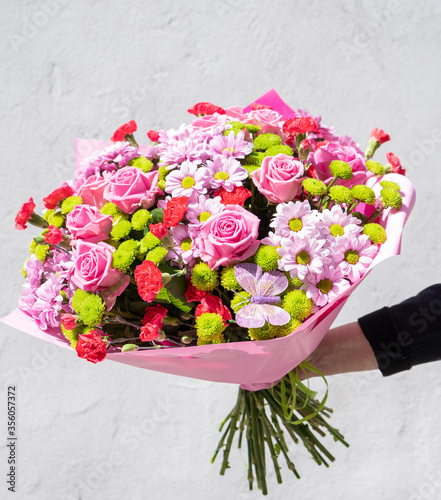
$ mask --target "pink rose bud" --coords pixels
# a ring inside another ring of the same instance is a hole
[[[61,321],[63,328],[67,330],[71,330],[75,329],[77,325],[76,322],[76,318],[77,317],[72,314],[68,314],[66,313],[61,315]]]
[[[308,156],[310,151],[311,145],[310,141],[306,139],[302,140],[299,147],[299,156],[301,160],[306,160],[306,159]]]

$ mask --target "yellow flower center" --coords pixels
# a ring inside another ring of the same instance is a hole
[[[229,179],[229,174],[227,172],[221,171],[219,172],[217,172],[214,177],[218,180],[221,179],[221,180],[225,180]]]
[[[319,288],[322,293],[327,294],[332,288],[332,282],[328,279],[323,279],[316,284],[317,288]]]
[[[335,237],[344,235],[344,230],[342,226],[338,224],[334,224],[330,227],[330,231],[331,235]]]
[[[190,238],[185,238],[181,243],[181,249],[184,251],[190,250],[192,245],[191,244],[192,242]]]
[[[359,259],[359,255],[357,251],[353,250],[347,250],[345,253],[345,259],[349,264],[353,265],[357,263]]]
[[[211,213],[207,211],[206,212],[202,212],[199,216],[199,221],[201,222],[205,222],[211,215]]]
[[[303,250],[304,251],[299,252],[296,257],[297,264],[303,265],[307,265],[310,261],[311,260],[310,256],[307,251]]]
[[[234,148],[232,147],[226,147],[228,148],[224,148],[222,151],[222,153],[226,151],[229,151],[232,155],[234,151]]]
[[[195,185],[195,181],[193,177],[189,176],[186,176],[182,181],[182,186],[184,189],[188,189]]]
[[[303,224],[301,219],[297,218],[294,218],[289,221],[289,226],[290,230],[296,232],[300,231],[303,227]]]

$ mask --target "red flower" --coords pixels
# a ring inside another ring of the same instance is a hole
[[[17,214],[15,220],[15,228],[19,230],[23,230],[27,228],[26,224],[30,218],[36,206],[31,196],[28,201],[28,202],[24,203]]]
[[[124,141],[126,140],[126,135],[130,135],[137,130],[137,126],[136,121],[132,120],[125,124],[124,124],[117,129],[114,133],[111,139],[113,142]]]
[[[188,285],[185,294],[186,299],[190,302],[193,301],[200,301],[205,297],[207,297],[210,293],[209,291],[205,291],[199,290],[195,287],[194,286],[191,281],[191,277],[187,278]]]
[[[162,281],[162,273],[152,261],[145,260],[142,264],[138,265],[135,270],[134,274],[138,289],[139,295],[147,302],[152,302],[163,286]]]
[[[168,313],[167,309],[158,303],[157,305],[153,306],[149,306],[145,308],[145,314],[143,318],[143,325],[149,324],[157,325],[160,329],[162,326],[162,322],[164,318]]]
[[[315,144],[315,149],[316,151],[320,148],[328,144],[331,141],[325,140],[323,141],[316,141]]]
[[[57,245],[59,242],[63,240],[63,236],[59,228],[53,225],[50,225],[47,232],[44,236],[44,240],[49,244]]]
[[[63,185],[50,193],[47,197],[43,198],[43,203],[47,209],[55,209],[59,202],[73,195],[74,194],[72,188],[68,185]]]
[[[67,314],[67,313],[61,315],[61,322],[64,329],[69,330],[74,330],[77,325],[76,322],[76,318],[77,317],[72,314]]]
[[[159,132],[153,130],[149,130],[147,133],[147,135],[152,142],[158,142],[159,138]]]
[[[267,109],[273,110],[273,107],[268,105],[265,105],[260,103],[254,102],[251,106],[252,110],[256,110]]]
[[[76,345],[76,349],[78,356],[91,362],[96,363],[102,361],[106,356],[106,344],[100,336],[95,330],[91,330],[89,334],[80,334],[78,337],[78,341]]]
[[[311,148],[311,144],[309,140],[305,139],[300,143],[300,148],[304,151],[306,151]]]
[[[222,318],[225,326],[228,326],[227,320],[231,320],[232,318],[230,310],[225,306],[223,305],[222,300],[218,297],[213,295],[209,295],[201,300],[201,304],[198,305],[195,312],[195,317],[198,318],[201,314],[206,313],[214,313],[219,314]]]
[[[141,341],[146,342],[156,340],[159,336],[159,329],[158,325],[149,323],[141,327],[141,331],[139,337]]]
[[[152,234],[156,237],[161,240],[167,236],[168,234],[168,228],[166,224],[162,223],[158,223],[156,224],[150,224],[149,229]]]
[[[370,134],[370,138],[373,139],[380,144],[382,144],[390,140],[390,136],[383,131],[382,129],[374,128]]]
[[[401,165],[400,159],[397,156],[390,152],[391,153],[386,153],[386,157],[392,168],[392,172],[397,173],[402,175],[406,175],[406,171]]]
[[[236,204],[243,207],[246,200],[248,198],[251,196],[251,192],[243,186],[235,186],[231,192],[229,192],[222,187],[214,193],[214,196],[221,196],[221,203],[225,205],[230,205],[228,204],[236,205]]]
[[[225,110],[224,109],[220,107],[207,102],[201,102],[196,104],[191,108],[187,110],[188,112],[197,116],[209,115],[213,114],[217,112],[219,114],[225,114]]]
[[[311,117],[297,117],[292,119],[286,120],[283,125],[283,131],[287,134],[292,137],[298,134],[305,134],[310,132],[317,133],[319,132],[318,123]]]
[[[175,197],[168,201],[166,207],[164,211],[163,223],[169,228],[176,226],[183,218],[187,210],[188,197]]]

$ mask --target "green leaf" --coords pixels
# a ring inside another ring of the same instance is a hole
[[[162,209],[160,208],[156,208],[150,212],[152,217],[152,221],[154,224],[158,223],[163,222],[163,217],[164,213]]]

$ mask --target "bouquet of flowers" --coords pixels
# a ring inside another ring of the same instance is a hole
[[[239,448],[246,437],[250,489],[254,480],[265,495],[267,458],[273,462],[278,482],[282,482],[278,460],[282,456],[296,476],[282,429],[297,443],[300,439],[319,465],[335,459],[316,437],[327,432],[346,445],[343,436],[327,422],[330,411],[302,381],[301,371],[318,371],[304,360],[313,352],[348,297],[370,269],[382,259],[399,252],[401,231],[414,202],[414,191],[397,157],[389,152],[386,166],[371,159],[377,148],[390,137],[381,130],[373,130],[365,155],[349,136],[340,136],[305,111],[292,111],[272,90],[247,108],[224,108],[200,102],[188,110],[197,117],[188,125],[175,130],[148,131],[151,146],[139,146],[135,138],[136,122],[126,123],[113,133],[112,142],[77,141],[75,179],[64,183],[43,199],[44,213],[37,215],[32,197],[22,206],[16,218],[16,229],[25,229],[28,222],[44,230],[31,241],[30,256],[23,265],[25,284],[18,309],[3,321],[47,340],[73,348],[79,357],[96,364],[106,358],[145,368],[204,379],[241,384],[237,403],[222,424],[223,435],[213,458],[223,449],[222,475],[226,470],[234,435],[239,430]]]

